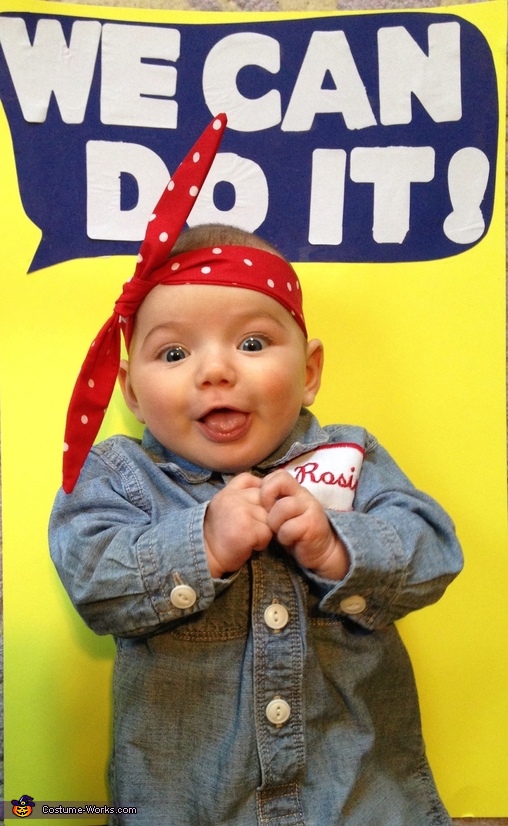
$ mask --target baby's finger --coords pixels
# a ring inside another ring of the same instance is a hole
[[[268,513],[268,525],[274,534],[278,534],[282,526],[287,522],[301,515],[305,508],[304,504],[299,496],[284,496],[276,500]]]
[[[282,470],[278,470],[264,478],[261,485],[260,498],[261,503],[266,509],[269,512],[277,501],[282,498],[295,495],[302,489],[298,482],[286,471]]]
[[[273,537],[273,533],[266,522],[262,521],[259,521],[252,533],[252,550],[255,552],[260,552],[265,551]]]
[[[284,547],[288,549],[294,549],[301,541],[305,534],[306,525],[305,516],[301,514],[285,521],[281,525],[276,533],[278,542]]]
[[[260,488],[262,483],[261,479],[247,472],[243,472],[233,477],[227,484],[227,488],[233,490],[245,490],[251,488]]]

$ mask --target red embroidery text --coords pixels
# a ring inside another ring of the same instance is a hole
[[[296,467],[294,470],[296,480],[302,485],[306,480],[316,484],[321,483],[327,485],[336,485],[342,488],[348,488],[353,491],[356,490],[358,482],[354,479],[355,468],[351,467],[351,475],[347,478],[342,472],[339,476],[335,476],[331,471],[326,471],[321,472],[318,462],[307,462],[306,464]]]

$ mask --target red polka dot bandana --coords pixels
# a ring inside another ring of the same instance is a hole
[[[156,274],[158,284],[169,285],[198,284],[241,287],[261,292],[273,298],[284,307],[295,319],[306,336],[307,334],[302,309],[302,297],[299,280],[293,268],[283,259],[272,253],[252,247],[224,245],[214,247],[202,248],[173,256]],[[115,311],[126,320],[123,330],[127,346],[130,346],[134,318],[132,310],[136,312],[142,300],[156,284],[149,282],[133,279],[125,285],[122,295],[115,305]]]
[[[219,115],[208,126],[175,172],[150,218],[145,238],[141,246],[133,278],[124,285],[122,294],[115,304],[114,312],[99,332],[89,349],[76,383],[67,414],[63,464],[63,488],[66,493],[71,493],[99,430],[115,386],[120,360],[122,331],[129,346],[135,314],[146,296],[157,284],[206,284],[241,287],[261,292],[273,298],[288,310],[306,335],[300,287],[296,273],[290,265],[277,255],[251,247],[234,246],[210,247],[180,254],[168,260],[171,251],[189,215],[217,152],[227,121],[226,115]]]

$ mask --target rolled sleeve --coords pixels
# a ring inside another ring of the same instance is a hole
[[[349,573],[339,582],[328,581],[309,574],[323,594],[319,609],[326,613],[341,614],[370,629],[382,627],[439,599],[449,584],[462,569],[463,557],[452,521],[437,502],[414,487],[382,447],[372,440],[364,462],[356,495],[354,511],[345,513],[326,511],[332,527],[347,549],[350,561]]]
[[[227,581],[212,579],[204,547],[203,522],[208,502],[197,503],[181,509],[173,508],[168,498],[167,514],[159,515],[152,525],[151,504],[145,490],[138,489],[133,496],[132,480],[105,473],[99,456],[91,456],[83,479],[72,494],[58,493],[50,522],[50,545],[51,555],[64,586],[77,610],[88,625],[98,634],[112,634],[116,636],[133,636],[156,632],[163,625],[204,610],[213,602],[217,592],[227,586]]]

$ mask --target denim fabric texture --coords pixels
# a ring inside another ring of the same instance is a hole
[[[114,678],[114,731],[110,773],[112,803],[137,807],[138,815],[112,818],[111,825],[156,826],[444,826],[451,823],[438,795],[425,753],[412,666],[393,621],[438,599],[462,567],[462,555],[451,520],[437,503],[414,487],[386,452],[363,428],[337,425],[322,427],[305,409],[295,429],[279,450],[251,472],[263,475],[317,446],[355,442],[366,450],[352,512],[326,511],[333,527],[348,549],[351,563],[348,575],[340,582],[326,581],[299,567],[275,541],[229,578],[211,578],[204,549],[203,522],[208,502],[229,478],[191,464],[164,449],[147,430],[141,443],[118,435],[93,448],[73,494],[58,493],[50,522],[51,555],[76,610],[97,634],[114,634],[117,647]],[[196,601],[180,608],[170,599],[176,587],[188,586]],[[288,619],[275,629],[266,620],[269,606]]]

